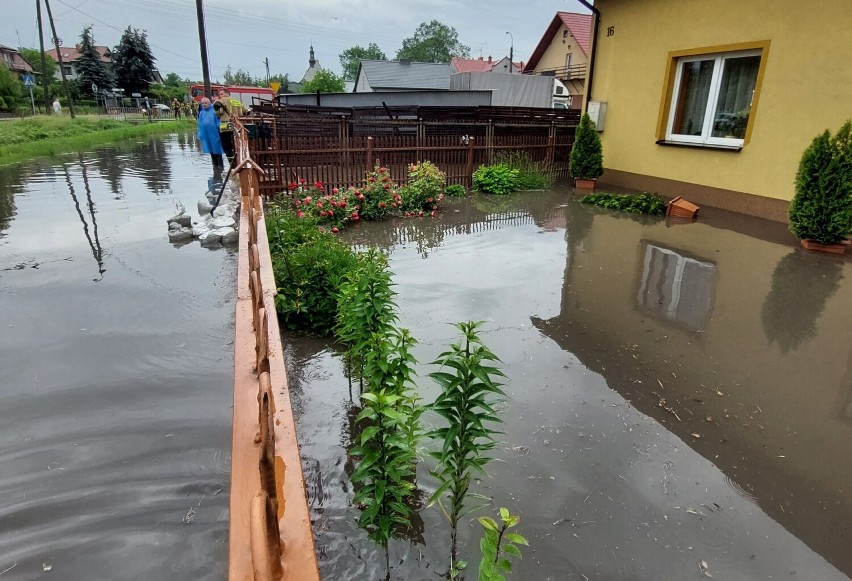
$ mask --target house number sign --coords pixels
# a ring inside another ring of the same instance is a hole
[[[609,37],[614,36],[615,32],[615,27],[613,26],[611,26],[607,28],[607,37]]]

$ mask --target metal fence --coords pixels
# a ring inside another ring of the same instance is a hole
[[[378,165],[387,166],[395,180],[404,183],[408,165],[420,161],[431,161],[447,174],[447,183],[471,186],[471,174],[481,165],[491,163],[500,151],[523,151],[534,161],[547,163],[557,178],[567,178],[569,156],[580,115],[579,111],[569,110],[496,107],[391,107],[341,108],[259,105],[244,120],[249,128],[251,156],[266,173],[260,184],[261,193],[268,198],[285,189],[288,183],[304,179],[312,183],[320,180],[328,189],[360,185],[366,172]]]

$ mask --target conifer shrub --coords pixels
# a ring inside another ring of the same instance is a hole
[[[569,169],[573,178],[586,179],[597,179],[603,172],[603,157],[601,141],[594,124],[588,114],[584,114],[576,131],[575,138],[569,160]]]
[[[812,240],[822,244],[835,244],[843,241],[852,231],[852,121],[847,121],[833,137],[828,130],[815,138],[802,155],[795,181],[795,194],[789,209],[790,230],[799,238]]]

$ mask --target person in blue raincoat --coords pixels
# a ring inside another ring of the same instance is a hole
[[[198,115],[198,129],[196,137],[201,143],[203,153],[210,154],[214,168],[223,168],[224,166],[222,145],[219,130],[219,119],[216,115],[209,99],[205,96],[201,101],[201,105]]]

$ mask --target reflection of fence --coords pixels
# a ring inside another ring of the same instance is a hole
[[[405,178],[408,164],[424,160],[432,161],[447,173],[447,182],[471,186],[471,174],[478,166],[492,161],[499,151],[519,150],[526,152],[533,160],[549,163],[557,177],[568,178],[568,159],[579,117],[579,111],[565,110],[495,107],[399,107],[329,108],[259,105],[247,121],[252,124],[251,155],[266,173],[259,186],[264,195],[271,196],[285,188],[287,183],[303,178],[311,182],[321,181],[328,187],[343,188],[361,183],[365,173],[379,163],[389,168],[393,177],[399,181]]]
[[[123,120],[129,120],[150,121],[154,122],[161,121],[168,121],[176,119],[174,111],[168,110],[153,109],[150,119],[145,110],[135,107],[109,107],[100,113],[100,116]],[[180,118],[192,118],[191,113],[187,115],[182,112]]]
[[[237,121],[235,129],[235,143],[238,163],[233,171],[240,177],[241,204],[235,342],[235,367],[230,511],[229,580],[260,579],[264,580],[285,579],[315,581],[319,579],[293,416],[287,387],[286,372],[274,304],[275,286],[258,184],[263,172],[250,157],[244,128]]]

